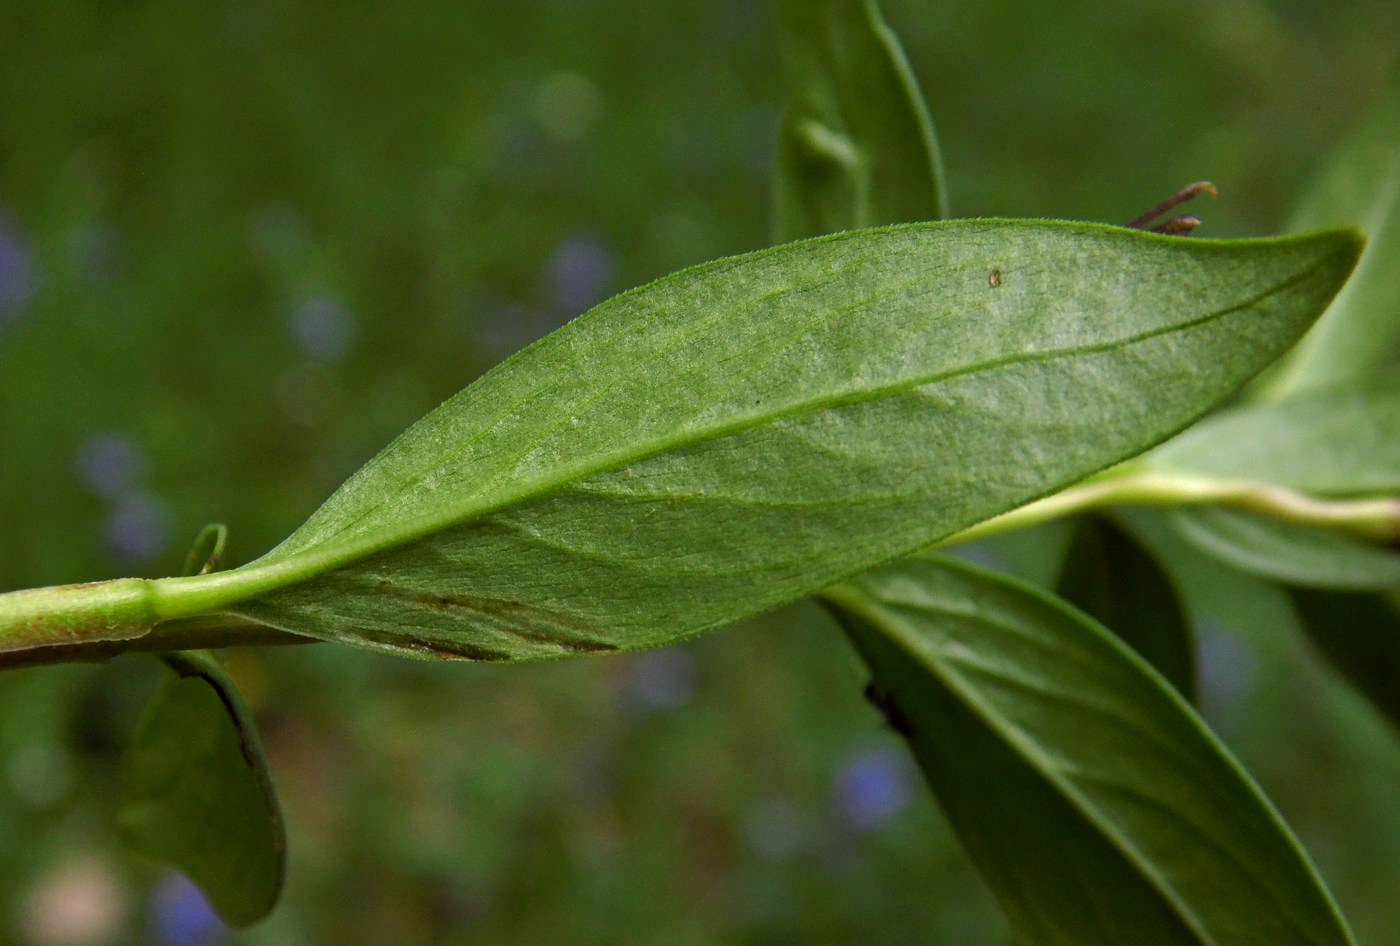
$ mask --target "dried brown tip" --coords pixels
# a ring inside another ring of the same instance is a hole
[[[1159,230],[1153,225],[1157,220],[1175,208],[1192,200],[1203,193],[1208,193],[1213,197],[1218,197],[1218,191],[1214,184],[1208,181],[1200,181],[1188,185],[1164,200],[1150,210],[1126,224],[1127,228],[1142,229],[1152,229],[1156,232],[1188,232],[1200,223],[1199,219],[1194,217],[1182,217],[1177,220],[1193,220],[1196,221],[1182,231],[1173,231]],[[1176,221],[1169,221],[1160,226],[1168,226]]]
[[[1200,218],[1193,215],[1186,215],[1168,220],[1151,228],[1151,232],[1168,235],[1186,235],[1193,231],[1201,222]]]

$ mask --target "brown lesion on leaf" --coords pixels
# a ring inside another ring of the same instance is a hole
[[[616,643],[598,639],[570,626],[573,622],[565,614],[522,602],[504,599],[461,594],[436,594],[397,587],[391,580],[382,579],[376,584],[380,593],[387,594],[412,605],[438,611],[462,612],[466,615],[494,617],[493,630],[508,635],[534,647],[583,653],[606,653],[622,650]],[[489,660],[497,661],[513,659],[511,655],[488,648],[474,649],[501,656],[484,657],[469,653],[454,655],[454,659]],[[448,646],[467,648],[471,646],[454,644]]]

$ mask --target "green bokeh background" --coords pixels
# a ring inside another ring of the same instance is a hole
[[[689,264],[765,245],[781,88],[772,10],[755,0],[348,3],[18,2],[0,4],[0,589],[118,576],[173,574],[205,521],[228,523],[234,563],[266,551],[398,431],[503,357],[608,295]],[[148,660],[14,672],[0,677],[0,941],[31,943],[895,943],[1004,944],[1007,934],[897,745],[858,695],[863,680],[845,646],[815,607],[803,604],[657,654],[518,667],[419,664],[323,646],[232,655],[231,668],[257,707],[292,836],[287,899],[267,924],[236,936],[209,924],[185,887],[113,846],[115,768],[155,676]],[[1375,99],[1399,60],[1400,8],[1392,0],[1064,3],[887,1],[941,130],[955,215],[1053,216],[1125,221],[1189,180],[1213,179],[1222,197],[1199,208],[1207,237],[1273,233],[1331,142]],[[1240,587],[1201,604],[1205,710],[1301,834],[1365,943],[1389,943],[1400,926],[1400,749],[1370,711],[1338,686],[1299,642],[1290,616]]]

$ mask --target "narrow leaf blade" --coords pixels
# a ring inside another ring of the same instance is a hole
[[[235,571],[161,583],[165,601],[181,593],[198,609],[220,608],[287,631],[407,654],[514,660],[663,645],[814,591],[848,574],[921,547],[1129,457],[1180,429],[1241,385],[1295,340],[1342,282],[1358,250],[1350,234],[1228,243],[1185,241],[1092,224],[973,221],[894,227],[817,239],[697,267],[603,304],[500,366],[406,432],[348,482],[295,534],[263,559]]]
[[[831,590],[827,595],[884,694],[908,723],[911,747],[948,816],[1020,934],[1032,943],[1081,946],[1133,944],[1261,944],[1350,944],[1352,940],[1326,891],[1288,830],[1255,785],[1178,694],[1117,638],[1096,623],[1029,585],[950,559],[924,555],[877,569]]]
[[[118,826],[124,841],[138,853],[181,869],[200,887],[222,918],[232,926],[245,927],[265,917],[277,902],[284,880],[286,843],[281,813],[254,724],[233,684],[213,657],[191,652],[166,656],[178,673],[165,681],[147,711],[128,750],[123,769]]]
[[[777,233],[781,241],[875,225],[944,218],[946,207],[941,160],[929,113],[897,39],[884,21],[874,0],[782,0],[778,6],[788,80],[794,94],[781,131],[776,186]]]
[[[1154,667],[1188,700],[1195,700],[1195,647],[1190,625],[1174,585],[1155,558],[1109,520],[1091,516],[1080,519],[1056,592],[1062,597],[1115,633]]]
[[[1400,590],[1400,554],[1352,539],[1336,532],[1222,507],[1190,507],[1171,510],[1167,515],[1175,528],[1197,548],[1247,573],[1291,585],[1342,590]]]

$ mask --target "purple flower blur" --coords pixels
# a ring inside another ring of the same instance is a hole
[[[224,940],[229,932],[197,887],[182,874],[170,874],[156,887],[152,897],[150,919],[157,941],[164,946],[212,946]]]
[[[12,323],[19,320],[33,295],[37,280],[37,270],[29,240],[19,229],[17,223],[8,214],[0,213],[0,334]]]
[[[870,831],[884,826],[909,804],[911,796],[909,781],[909,767],[906,759],[898,750],[883,746],[862,746],[848,752],[841,762],[834,786],[835,802],[844,820],[857,830]]]

